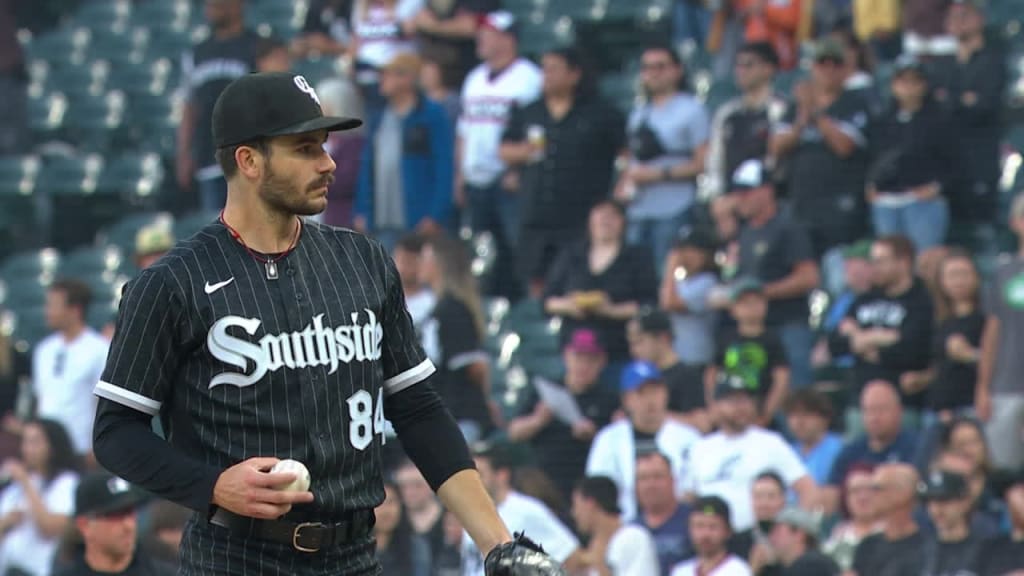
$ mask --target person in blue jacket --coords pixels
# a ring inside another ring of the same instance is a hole
[[[387,102],[383,110],[369,119],[367,143],[362,156],[355,202],[354,227],[359,231],[373,234],[390,250],[401,234],[413,230],[429,234],[444,228],[452,210],[454,137],[450,122],[443,107],[422,95],[417,85],[421,59],[414,54],[402,52],[381,70],[380,89]]]

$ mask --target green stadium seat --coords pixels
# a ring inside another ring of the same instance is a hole
[[[93,35],[87,27],[62,27],[35,38],[26,47],[27,60],[42,60],[58,66],[63,65],[79,65],[83,61],[85,53]]]
[[[40,189],[53,196],[86,196],[94,194],[97,189],[98,179],[103,167],[104,158],[96,153],[82,156],[53,157],[46,159],[39,183]]]
[[[51,331],[46,322],[45,309],[41,306],[23,307],[13,311],[12,336],[17,348],[27,350],[49,335]]]
[[[111,158],[105,166],[98,183],[99,192],[106,195],[116,196],[138,202],[143,202],[153,198],[161,189],[165,178],[163,162],[158,154],[151,152],[149,153],[127,153],[119,154]]]
[[[59,92],[67,96],[73,103],[80,97],[96,96],[102,94],[105,90],[110,73],[111,65],[105,61],[91,61],[79,66],[57,68],[50,73],[47,82],[48,88]]]
[[[178,240],[188,239],[197,233],[203,228],[216,220],[218,216],[218,212],[196,212],[175,220],[173,228],[174,237]]]
[[[12,198],[26,198],[31,197],[35,190],[39,175],[41,164],[40,159],[36,156],[9,156],[0,158],[0,201]]]
[[[520,39],[520,44],[527,53],[533,55],[539,55],[552,49],[572,45],[575,41],[575,31],[572,19],[564,16],[556,18],[546,18],[540,21],[530,21],[523,24]]]
[[[133,27],[120,31],[111,31],[95,35],[86,52],[90,59],[107,61],[119,65],[140,63],[144,60],[151,33],[147,29],[140,27]]]
[[[532,299],[528,298],[516,302],[509,310],[502,325],[502,331],[507,331],[518,332],[522,330],[527,326],[544,322],[548,319],[544,312],[542,300],[536,299]]]
[[[126,115],[126,101],[123,91],[112,90],[97,96],[89,95],[79,95],[71,100],[66,127],[66,131],[72,139],[87,149],[108,149],[115,140],[123,135]]]
[[[561,355],[557,354],[553,355],[537,355],[529,357],[522,357],[522,363],[523,367],[530,376],[537,376],[555,382],[562,382],[565,374],[565,366],[564,361]]]
[[[129,20],[132,10],[132,3],[128,0],[90,0],[81,5],[74,15],[74,19],[77,24],[94,29],[105,29],[118,24],[122,25]]]
[[[100,275],[107,273],[116,273],[121,267],[124,255],[121,249],[112,245],[106,246],[83,246],[65,255],[60,263],[60,271],[62,275],[77,277],[88,277]]]
[[[134,95],[129,105],[130,137],[140,151],[156,152],[167,159],[176,153],[175,147],[177,130],[181,121],[183,105],[181,98],[172,91],[165,94]]]
[[[176,77],[177,63],[173,63],[169,58],[158,58],[154,60],[147,60],[136,63],[120,65],[112,69],[108,82],[109,86],[125,93],[129,100],[150,95],[164,95],[174,88],[172,84]]]
[[[56,273],[61,259],[58,251],[52,248],[43,248],[43,249],[23,251],[9,257],[0,264],[0,277],[9,280],[17,278],[30,278],[51,277]]]
[[[51,92],[43,94],[34,94],[30,92],[28,100],[28,122],[30,129],[35,136],[37,140],[44,140],[57,135],[64,126],[68,108],[68,98],[60,92]]]
[[[740,94],[739,89],[730,81],[720,81],[712,82],[705,98],[705,105],[709,113],[713,114],[716,109],[724,103]]]
[[[0,290],[2,298],[0,302],[4,308],[16,311],[23,308],[42,307],[45,303],[46,288],[52,280],[50,277],[25,277],[9,278],[5,279]]]
[[[553,322],[546,321],[522,326],[517,332],[520,338],[520,342],[514,356],[525,364],[534,359],[560,354],[560,335]]]
[[[144,2],[139,2],[133,11],[132,20],[134,24],[145,27],[151,30],[183,29],[190,26],[193,12],[201,12],[198,6],[194,7],[192,3],[187,0],[151,0]]]
[[[95,330],[100,331],[109,323],[115,322],[119,300],[105,298],[94,301],[90,305],[87,317],[87,324]]]

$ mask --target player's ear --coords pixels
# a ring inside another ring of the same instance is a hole
[[[259,148],[245,145],[237,146],[235,153],[235,161],[238,167],[239,173],[248,178],[253,179],[259,179],[262,175],[264,171],[264,164],[266,157]]]

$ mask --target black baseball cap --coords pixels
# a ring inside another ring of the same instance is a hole
[[[714,399],[719,400],[737,394],[744,394],[753,398],[757,398],[758,392],[756,386],[756,382],[749,382],[740,375],[723,372],[716,379],[714,391]]]
[[[100,515],[123,510],[134,509],[147,500],[147,495],[126,481],[105,471],[89,473],[81,479],[75,494],[75,516]]]
[[[646,307],[641,310],[635,318],[638,327],[641,333],[648,334],[672,334],[673,330],[670,318],[665,312],[659,309],[650,307]]]
[[[923,480],[919,483],[918,492],[923,499],[930,500],[954,500],[968,496],[968,487],[967,480],[963,475],[943,470],[934,470]]]
[[[275,72],[250,74],[237,79],[227,86],[217,99],[212,114],[212,129],[215,146],[219,148],[234,146],[262,138],[305,133],[319,130],[336,131],[353,129],[362,125],[362,121],[355,118],[324,116],[319,99],[311,85],[302,75]]]
[[[695,513],[701,515],[716,516],[722,519],[727,525],[731,527],[730,508],[727,502],[723,499],[717,496],[704,496],[697,499],[692,509],[691,514]]]

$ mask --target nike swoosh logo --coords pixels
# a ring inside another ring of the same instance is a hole
[[[227,280],[214,284],[206,283],[204,289],[206,294],[209,295],[232,283],[234,280],[233,276]]]

